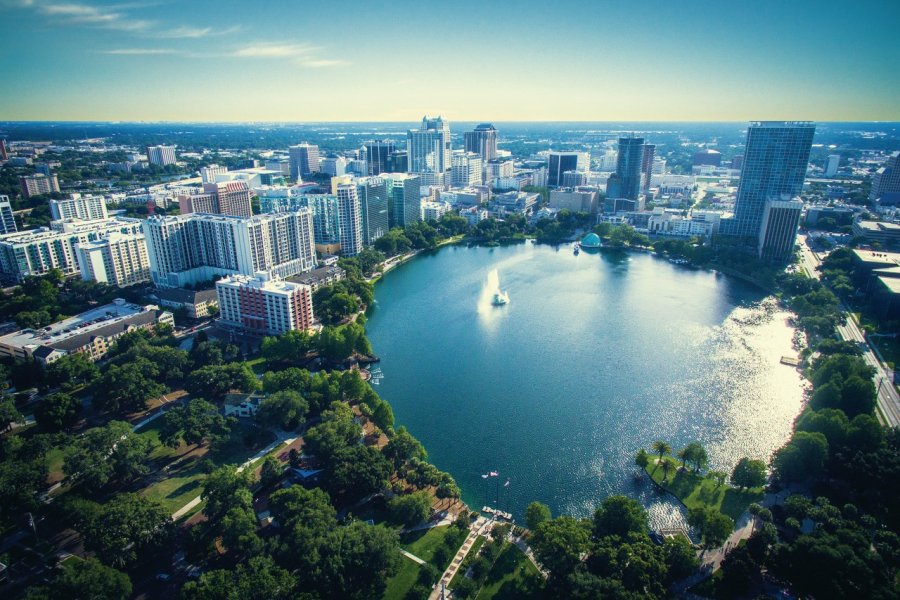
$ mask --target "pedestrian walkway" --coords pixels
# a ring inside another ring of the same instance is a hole
[[[401,554],[417,563],[417,564],[422,565],[426,564],[426,561],[418,557],[403,549],[399,549]]]
[[[549,578],[550,573],[540,565],[530,547],[522,537],[512,537],[511,540],[516,546],[532,563],[535,566],[545,579]]]
[[[470,526],[470,531],[464,542],[454,557],[430,595],[428,600],[441,600],[444,587],[449,585],[459,568],[471,549],[476,539],[480,535],[488,535],[493,527],[494,521],[480,517]]]

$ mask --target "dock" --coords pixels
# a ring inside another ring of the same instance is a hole
[[[482,512],[492,516],[498,519],[505,520],[511,522],[514,520],[511,514],[507,512],[498,510],[487,506],[482,507]]]
[[[784,356],[780,358],[780,363],[786,365],[796,367],[800,366],[801,362],[798,358],[793,357],[789,356]]]

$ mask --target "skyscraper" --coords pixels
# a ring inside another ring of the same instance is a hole
[[[289,152],[291,175],[294,179],[299,180],[303,177],[319,172],[319,149],[317,145],[303,143],[298,145],[290,146]]]
[[[337,189],[339,224],[339,242],[341,246],[341,255],[347,257],[356,256],[363,248],[363,234],[360,204],[356,184],[351,183],[337,185]]]
[[[148,162],[153,165],[164,167],[165,166],[176,163],[175,146],[157,145],[159,146],[148,146],[147,149]]]
[[[10,200],[8,196],[4,195],[0,195],[0,235],[4,234],[17,232],[17,228]]]
[[[872,179],[872,184],[869,197],[870,201],[881,200],[882,202],[894,204],[900,202],[900,152],[893,152],[888,158],[884,166],[878,169]]]
[[[52,220],[70,219],[91,220],[108,218],[108,214],[104,196],[72,194],[70,198],[61,200],[51,199],[49,204]]]
[[[562,174],[568,171],[572,171],[579,170],[579,166],[584,167],[584,153],[563,151],[550,151],[548,158],[548,186],[553,187],[561,186]]]
[[[644,153],[644,138],[630,137],[619,137],[616,170],[620,183],[620,197],[637,201],[641,191],[641,177]]]
[[[369,141],[364,144],[369,175],[378,175],[384,172],[390,172],[389,163],[390,156],[395,150],[394,142],[390,140],[376,140]]]
[[[484,162],[492,160],[497,157],[497,149],[498,133],[492,124],[487,123],[483,123],[476,126],[472,132],[465,132],[464,137],[465,151],[479,154]]]
[[[419,176],[400,173],[391,173],[382,175],[390,190],[389,215],[389,223],[391,227],[399,226],[403,227],[421,219],[421,206],[420,187],[421,181]]]
[[[833,154],[828,156],[824,170],[824,175],[827,177],[833,177],[837,172],[839,166],[841,155]]]
[[[478,153],[463,151],[453,151],[451,161],[451,185],[461,187],[465,187],[473,185],[478,185],[482,183],[482,166],[483,162],[481,157]]]
[[[357,193],[360,203],[361,221],[363,233],[363,244],[369,246],[389,230],[389,201],[390,195],[388,183],[381,177],[368,177],[357,181]]]
[[[409,171],[409,153],[405,150],[396,150],[390,154],[388,161],[388,168],[383,172],[394,173],[405,173]]]
[[[723,221],[723,233],[756,241],[760,235],[767,200],[782,201],[785,197],[789,200],[799,195],[802,189],[808,164],[809,155],[816,126],[808,122],[762,121],[751,123],[748,129],[741,176],[736,198],[734,219]]]
[[[642,184],[641,188],[642,192],[647,192],[650,187],[653,170],[653,166],[655,157],[655,150],[656,146],[653,144],[644,144],[643,150],[641,171],[642,179]]]
[[[433,118],[425,116],[422,120],[421,128],[417,130],[409,130],[407,136],[407,150],[409,154],[409,164],[408,171],[412,173],[442,173],[450,168],[450,160],[451,146],[449,125],[440,116]]]

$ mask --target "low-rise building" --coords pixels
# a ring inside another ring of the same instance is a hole
[[[288,281],[309,286],[313,292],[323,286],[331,285],[346,278],[346,272],[340,267],[334,264],[317,268],[307,273],[287,278]]]
[[[160,323],[174,325],[173,315],[155,305],[137,305],[129,303],[122,299],[116,299],[113,303],[93,309],[38,330],[28,328],[0,337],[0,356],[21,359],[32,357],[41,364],[48,364],[68,354],[83,353],[92,362],[104,357],[117,339],[126,333],[139,329],[150,329]]]
[[[468,225],[473,226],[477,225],[480,222],[489,218],[489,214],[487,210],[482,209],[477,206],[473,206],[468,208],[459,209],[459,215],[466,219]]]
[[[230,393],[225,395],[223,403],[223,411],[225,417],[232,416],[240,418],[252,418],[257,415],[260,405],[266,396],[260,394]]]
[[[151,297],[155,297],[160,305],[176,310],[184,309],[189,318],[196,319],[208,317],[211,309],[218,307],[218,297],[215,289],[191,290],[180,288],[158,288]]]
[[[218,298],[221,324],[252,333],[264,335],[275,335],[294,330],[306,330],[312,328],[313,320],[312,289],[308,286],[270,277],[264,273],[260,273],[253,277],[242,275],[233,275],[216,282],[216,291]]]
[[[864,239],[867,244],[877,243],[887,247],[894,247],[900,240],[900,225],[894,223],[858,220],[852,224],[852,231],[853,235]]]
[[[573,212],[597,213],[597,194],[596,190],[580,188],[559,188],[551,191],[549,197],[549,207],[557,209],[567,209]]]

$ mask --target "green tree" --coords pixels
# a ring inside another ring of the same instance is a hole
[[[73,480],[88,490],[98,490],[113,481],[124,483],[130,482],[149,472],[149,457],[155,446],[151,439],[134,433],[130,424],[119,421],[110,421],[107,425],[90,429],[77,439],[66,449],[63,466],[65,473]]]
[[[234,506],[225,513],[221,520],[220,529],[222,533],[222,542],[229,551],[244,556],[258,555],[263,547],[263,542],[257,532],[258,526],[255,513],[252,509],[244,506]]]
[[[618,495],[605,498],[594,514],[593,525],[595,537],[600,538],[613,535],[625,538],[631,534],[646,535],[649,530],[646,513],[640,503],[633,499],[626,496]]]
[[[46,397],[41,400],[34,413],[36,422],[43,427],[52,431],[58,431],[68,428],[76,422],[83,407],[81,400],[61,391]]]
[[[132,595],[132,585],[129,576],[111,567],[106,566],[95,559],[89,558],[84,560],[70,559],[65,566],[59,570],[48,586],[41,588],[32,588],[25,597],[29,600],[127,600]]]
[[[83,532],[86,548],[95,552],[98,558],[107,564],[117,567],[124,567],[134,564],[138,559],[147,560],[170,545],[174,538],[175,530],[170,515],[160,504],[137,494],[120,494],[101,507],[98,514],[88,522]]]
[[[658,440],[653,443],[652,448],[654,452],[659,455],[659,462],[662,462],[665,455],[671,454],[672,448],[666,441]]]
[[[796,482],[817,477],[824,472],[825,462],[828,456],[828,444],[824,435],[817,432],[812,432],[797,431],[788,443],[776,452],[772,462],[773,469],[778,478],[785,482]]]
[[[584,523],[565,515],[541,523],[533,533],[531,546],[539,562],[550,571],[554,578],[565,578],[581,561],[581,557],[588,550],[590,539],[589,527]]]
[[[376,449],[372,447],[359,445],[353,445],[341,449],[330,461],[333,466],[331,476],[328,480],[328,487],[330,491],[352,498],[360,498],[385,488],[392,469],[389,461]]]
[[[4,432],[10,429],[13,424],[25,423],[24,417],[18,410],[10,397],[4,399],[0,400],[0,431]]]
[[[639,468],[644,469],[648,466],[650,461],[648,453],[644,449],[640,449],[635,456],[635,463]]]
[[[549,507],[539,502],[535,501],[528,505],[525,515],[527,527],[532,531],[535,531],[543,522],[548,521],[553,517]]]
[[[395,434],[384,448],[384,453],[387,458],[392,461],[395,469],[399,469],[404,464],[413,458],[417,458],[423,460],[427,459],[427,454],[423,446],[416,438],[411,435],[405,427],[402,426],[397,429]]]
[[[688,514],[688,523],[699,531],[702,537],[704,546],[710,548],[718,546],[725,542],[734,528],[734,522],[731,518],[715,509],[710,507],[703,506],[689,509]]]
[[[266,425],[278,427],[286,431],[293,431],[302,425],[309,410],[309,404],[299,392],[291,390],[283,390],[272,393],[262,401],[256,418]]]
[[[251,368],[245,363],[229,363],[221,365],[213,365],[202,367],[191,372],[187,379],[185,387],[188,392],[195,396],[204,396],[217,400],[221,399],[227,393],[233,390],[250,393],[258,389],[259,383]]]
[[[263,461],[260,474],[260,481],[263,487],[269,487],[279,480],[280,480],[284,472],[284,465],[275,456],[269,455]]]
[[[396,496],[388,501],[388,508],[392,521],[410,527],[423,522],[427,519],[430,513],[432,504],[431,495],[426,491],[420,491],[405,495]]]
[[[766,465],[763,461],[751,459],[744,457],[738,461],[733,470],[731,476],[731,483],[743,489],[753,487],[758,487],[764,485],[766,481]]]
[[[174,407],[164,414],[160,433],[160,441],[170,447],[175,448],[183,443],[189,445],[199,445],[226,439],[230,432],[228,420],[219,412],[216,406],[200,398],[194,398],[184,405]]]
[[[287,600],[300,597],[294,593],[295,579],[288,571],[276,565],[270,556],[256,556],[238,565],[234,571],[220,570],[209,571],[201,575],[197,580],[186,583],[181,594],[182,600]]]
[[[206,502],[204,513],[213,521],[217,520],[234,508],[241,508],[252,510],[252,494],[249,488],[251,483],[251,473],[246,470],[239,473],[233,465],[225,465],[213,471],[204,482],[203,489],[201,496]]]
[[[63,356],[46,367],[47,381],[52,386],[61,386],[65,389],[71,389],[83,385],[89,385],[100,376],[99,370],[95,364],[89,360],[84,353],[76,353]]]
[[[145,359],[139,359],[133,362],[127,363],[121,366],[113,364],[107,370],[93,385],[93,406],[101,411],[110,412],[138,412],[146,409],[148,401],[152,398],[160,396],[165,392],[165,386],[158,382],[160,369]]]

